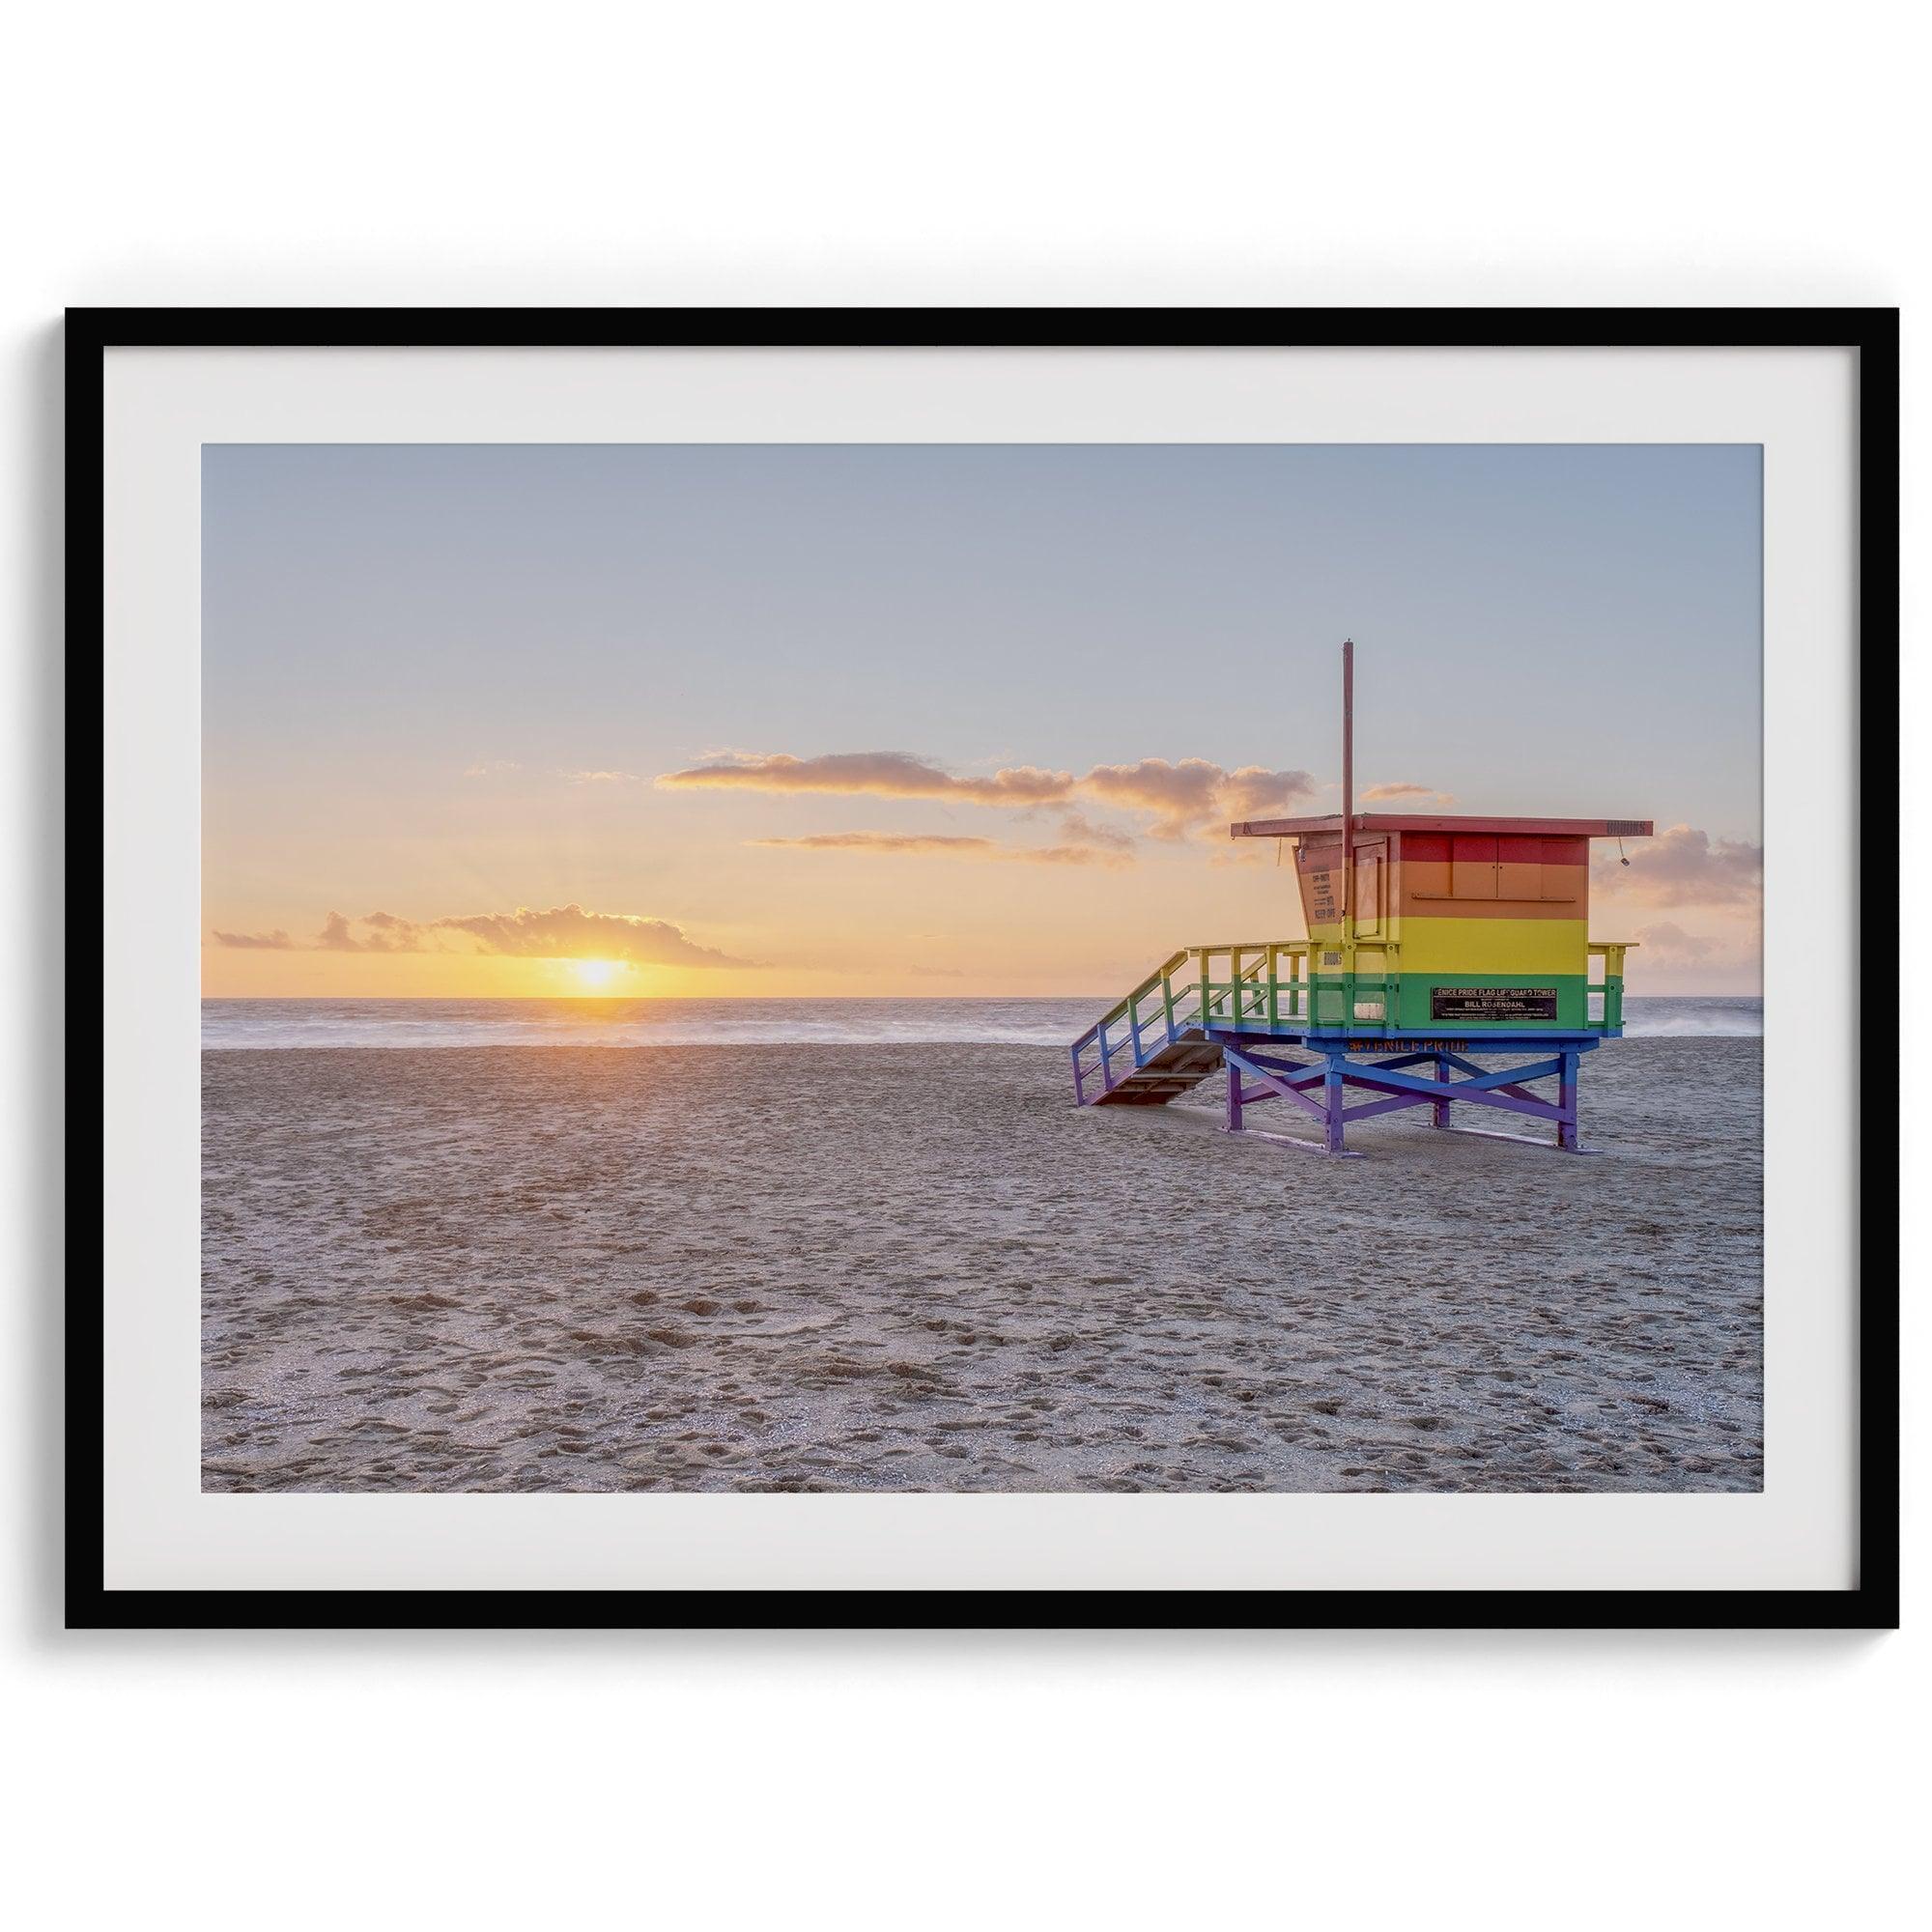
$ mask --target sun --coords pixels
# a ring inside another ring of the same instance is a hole
[[[603,959],[579,959],[572,962],[572,970],[578,982],[586,989],[596,990],[610,986],[623,969],[620,962]]]

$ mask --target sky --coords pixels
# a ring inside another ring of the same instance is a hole
[[[1355,639],[1358,810],[1652,818],[1659,837],[1600,852],[1592,937],[1633,940],[1632,993],[1751,993],[1759,990],[1760,480],[1756,446],[1049,445],[208,445],[203,456],[204,992],[211,997],[1117,995],[1180,946],[1302,936],[1293,876],[1270,841],[1230,841],[1229,819],[1339,810],[1339,643]]]

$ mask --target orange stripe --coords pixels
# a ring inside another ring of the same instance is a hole
[[[1518,919],[1554,918],[1578,919],[1587,917],[1589,872],[1585,867],[1505,864],[1498,868],[1453,867],[1448,862],[1405,860],[1395,867],[1399,910],[1408,917],[1500,917]],[[1462,896],[1454,895],[1455,873],[1460,869],[1465,889],[1472,876],[1479,885],[1493,879],[1499,890],[1494,895]]]

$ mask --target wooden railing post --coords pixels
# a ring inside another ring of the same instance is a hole
[[[1588,958],[1603,960],[1604,975],[1600,985],[1589,980],[1586,973],[1586,995],[1585,1025],[1604,1032],[1620,1032],[1625,956],[1631,943],[1590,941],[1586,943]],[[1594,1026],[1589,1017],[1587,1003],[1589,992],[1601,990],[1605,998],[1601,1026]]]

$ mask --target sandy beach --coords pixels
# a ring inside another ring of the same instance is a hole
[[[213,1491],[1754,1491],[1762,1475],[1759,1040],[1697,1037],[1615,1041],[1586,1066],[1585,1160],[1435,1133],[1404,1115],[1355,1131],[1368,1159],[1334,1163],[1219,1131],[1219,1078],[1169,1110],[1073,1109],[1064,1054],[1033,1046],[516,1047],[204,1052],[204,1487]],[[1695,1079],[1697,1107],[1666,1083]]]

